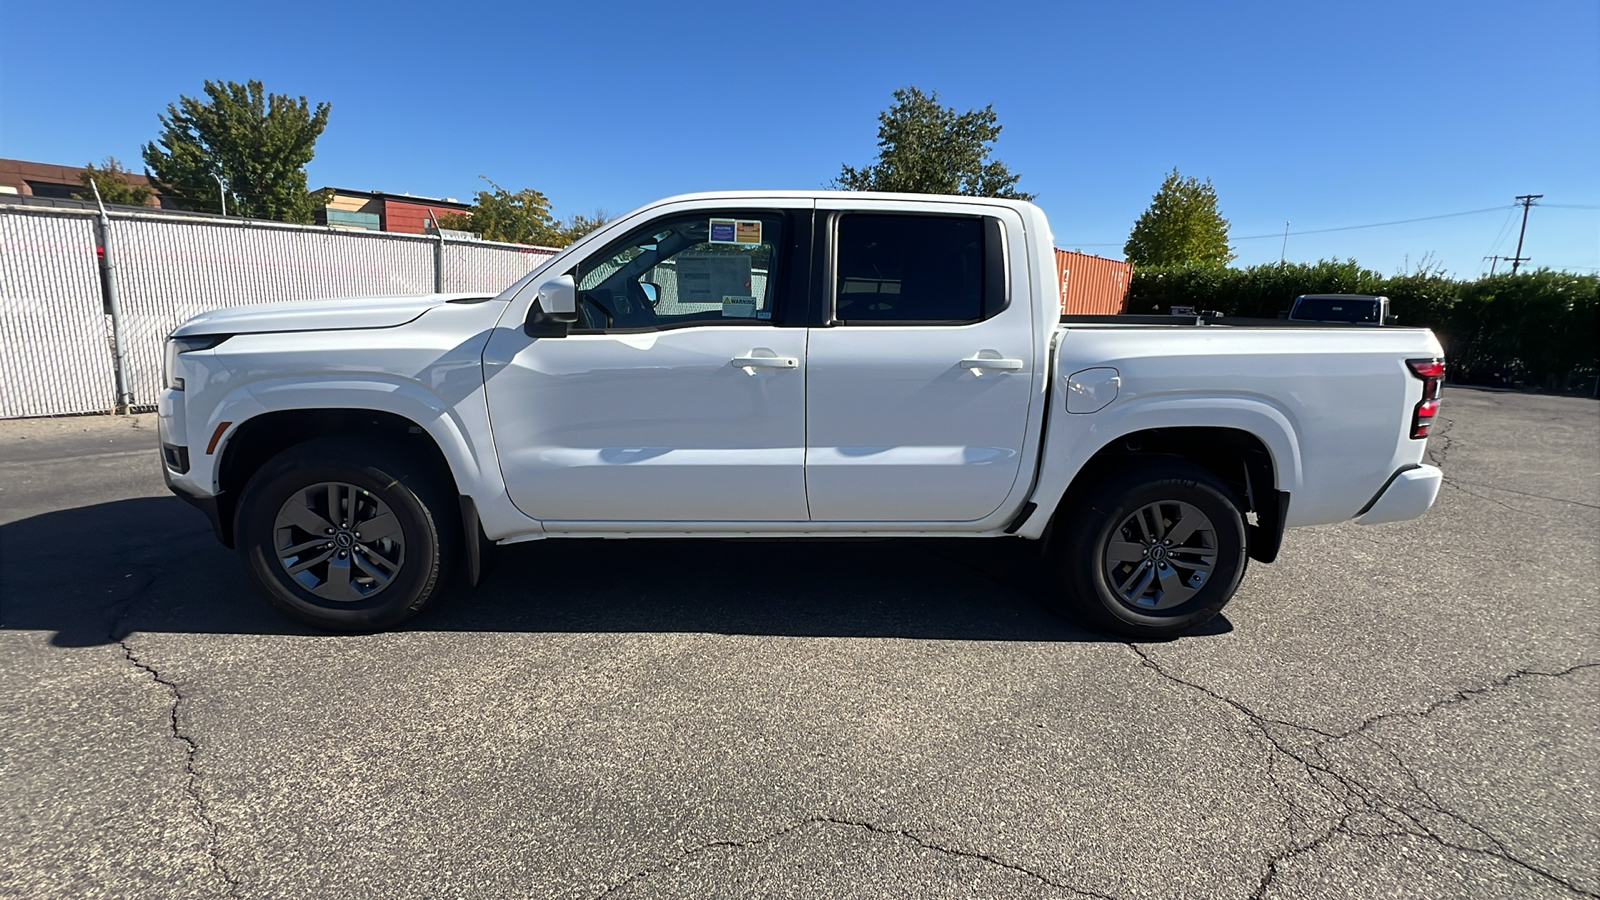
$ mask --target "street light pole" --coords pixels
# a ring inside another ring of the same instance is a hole
[[[212,172],[213,176],[216,180],[219,186],[219,198],[221,206],[221,213],[224,217],[227,215],[226,208],[225,184],[220,173]]]

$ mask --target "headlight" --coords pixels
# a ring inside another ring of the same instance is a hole
[[[218,345],[227,339],[230,335],[205,335],[188,337],[169,337],[165,345],[163,372],[163,381],[167,388],[176,391],[184,391],[185,385],[183,377],[177,375],[179,354],[199,350],[209,349]]]

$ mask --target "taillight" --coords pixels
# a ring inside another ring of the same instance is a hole
[[[1440,400],[1440,395],[1445,369],[1444,361],[1437,358],[1432,359],[1414,359],[1406,361],[1413,374],[1423,381],[1422,398],[1415,408],[1413,418],[1410,438],[1415,439],[1426,439],[1434,417],[1438,411]]]

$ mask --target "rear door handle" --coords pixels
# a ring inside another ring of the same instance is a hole
[[[984,369],[1006,371],[1018,371],[1024,367],[1024,361],[1020,359],[1000,358],[967,358],[960,361],[960,365],[963,369],[976,370]]]
[[[742,356],[731,359],[731,364],[736,367],[751,369],[758,368],[793,369],[798,368],[798,359],[793,357],[775,357]]]

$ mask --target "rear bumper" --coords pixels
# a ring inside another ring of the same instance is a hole
[[[1396,473],[1385,487],[1354,520],[1359,524],[1368,525],[1410,520],[1420,516],[1430,508],[1436,497],[1442,482],[1442,470],[1432,465],[1421,465]]]

